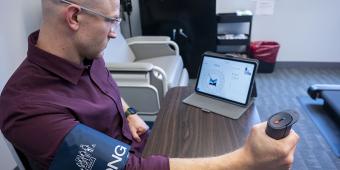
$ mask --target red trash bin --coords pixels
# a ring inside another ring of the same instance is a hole
[[[251,42],[250,48],[252,53],[252,57],[258,60],[260,64],[259,65],[258,72],[263,73],[272,73],[274,70],[275,65],[278,52],[280,47],[279,43],[272,41],[253,41],[255,42]]]

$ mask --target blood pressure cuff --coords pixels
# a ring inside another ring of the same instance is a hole
[[[58,149],[49,169],[52,170],[63,170],[61,169],[70,170],[120,170],[124,169],[128,159],[129,154],[130,146],[118,140],[116,140],[102,133],[82,124],[79,124],[72,129],[65,137]]]

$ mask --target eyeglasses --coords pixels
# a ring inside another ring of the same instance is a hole
[[[102,17],[106,20],[104,21],[111,23],[111,27],[110,31],[112,32],[116,31],[116,30],[119,26],[122,19],[119,17],[112,17],[106,16],[100,13],[93,10],[80,5],[70,1],[66,0],[60,0],[61,3],[64,3],[70,5],[76,5],[80,7],[80,9],[81,9],[89,13],[90,14]]]

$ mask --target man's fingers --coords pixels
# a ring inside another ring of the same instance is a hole
[[[139,136],[145,133],[145,131],[142,131],[138,130],[137,133]]]
[[[132,131],[132,135],[134,139],[138,142],[141,142],[141,140],[137,132],[137,130],[133,130],[135,131]]]
[[[287,161],[291,161],[293,164],[294,158],[294,154],[296,149],[296,145],[295,148],[294,146],[288,155],[287,159],[289,160]]]
[[[288,146],[289,146],[291,147],[287,149],[290,150],[297,145],[298,141],[299,141],[299,137],[297,133],[296,134],[294,130],[291,130],[289,135],[286,137],[282,139],[281,138],[282,143],[284,143]]]
[[[143,134],[149,129],[147,125],[146,127],[142,128],[144,127],[140,127],[137,129],[137,133],[140,135]]]

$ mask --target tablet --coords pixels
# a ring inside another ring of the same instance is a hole
[[[247,106],[250,98],[255,76],[257,69],[258,65],[258,61],[253,59],[247,59],[224,55],[212,53],[204,53],[203,55],[195,88],[195,90],[197,93],[216,98],[225,101],[239,105]]]

